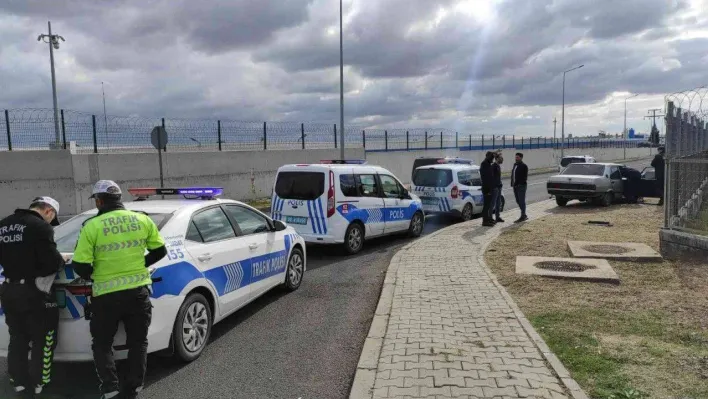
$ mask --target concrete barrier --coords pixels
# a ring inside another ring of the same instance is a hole
[[[132,187],[159,187],[159,167],[157,153],[79,154],[68,151],[32,151],[0,152],[0,194],[0,215],[8,215],[14,208],[26,206],[34,196],[47,195],[55,197],[61,204],[62,215],[71,215],[93,208],[93,202],[89,198],[92,185],[99,179],[113,179],[125,189]],[[246,200],[269,197],[277,168],[282,165],[293,163],[314,163],[324,159],[339,159],[339,149],[302,150],[195,152],[163,153],[164,186],[216,185],[225,188],[225,197]],[[417,157],[455,156],[474,159],[478,164],[484,158],[484,151],[432,150],[365,153],[362,148],[347,150],[347,159],[367,159],[368,163],[379,165],[388,169],[406,184],[410,183],[412,163]],[[523,150],[526,162],[532,170],[558,166],[560,152],[549,149]],[[601,161],[623,159],[624,153],[622,148],[597,148],[577,150],[565,150],[567,155],[590,155]],[[634,148],[626,150],[627,158],[637,158],[651,155],[651,148]],[[503,166],[504,171],[511,170],[515,149],[504,149],[506,162]]]

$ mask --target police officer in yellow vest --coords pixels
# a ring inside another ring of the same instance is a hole
[[[142,388],[147,362],[147,336],[152,314],[149,286],[152,282],[148,267],[163,258],[167,252],[163,241],[154,222],[147,215],[127,210],[121,202],[121,190],[114,181],[102,180],[95,184],[92,195],[99,213],[85,222],[81,230],[72,261],[72,265],[77,274],[84,278],[93,280],[93,297],[91,305],[92,317],[90,321],[90,329],[93,340],[92,349],[103,398],[110,399],[122,394],[121,398],[135,398]],[[113,357],[113,342],[120,321],[124,323],[128,350],[128,374],[120,385]]]

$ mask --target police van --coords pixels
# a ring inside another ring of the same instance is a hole
[[[483,213],[483,195],[481,189],[481,179],[478,165],[440,163],[419,167],[414,171],[411,191],[420,196],[424,212],[434,214],[451,214],[461,218],[466,221],[472,219],[474,215]],[[504,210],[505,200],[503,194],[500,212]]]
[[[191,361],[199,357],[209,341],[212,326],[272,289],[279,286],[290,291],[296,290],[302,282],[306,268],[305,243],[295,230],[278,221],[274,221],[253,207],[237,201],[217,198],[223,190],[217,187],[191,187],[187,188],[140,188],[127,190],[136,200],[123,203],[127,209],[147,214],[156,224],[165,242],[167,256],[149,268],[153,281],[151,289],[152,321],[148,333],[148,352],[168,352],[183,361]],[[92,283],[79,278],[69,263],[57,275],[54,285],[60,314],[55,361],[89,361],[93,359],[89,326]],[[55,238],[58,249],[66,259],[70,260],[84,222],[98,213],[95,209],[80,214],[56,227]],[[126,335],[122,322],[114,340],[116,359],[127,357]],[[7,357],[9,333],[0,309],[0,356]],[[145,200],[155,195],[177,195],[185,199]],[[114,244],[119,248],[139,244],[128,241]]]
[[[420,236],[423,230],[425,219],[420,199],[409,192],[391,172],[379,166],[367,165],[365,161],[353,160],[326,160],[316,164],[298,164],[284,165],[278,169],[273,191],[271,213],[272,219],[282,221],[291,226],[309,243],[328,244],[343,244],[348,253],[353,254],[361,251],[365,239],[391,234],[406,232],[414,237]]]

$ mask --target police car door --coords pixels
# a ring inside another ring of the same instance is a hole
[[[220,316],[226,315],[232,310],[244,305],[250,298],[250,261],[252,250],[249,246],[251,242],[237,236],[232,224],[221,206],[216,205],[199,211],[192,216],[185,239],[185,248],[194,259],[198,268],[212,284],[218,296]]]
[[[327,170],[321,167],[317,168],[311,167],[300,167],[281,171],[277,174],[271,209],[271,217],[276,220],[280,220],[291,226],[300,234],[309,239],[318,236],[328,235],[327,214],[327,193],[325,189],[326,181],[329,174]]]
[[[379,174],[382,190],[382,195],[384,202],[384,211],[385,233],[389,233],[408,229],[412,215],[409,211],[411,200],[403,197],[403,188],[399,182],[392,176],[384,174]]]
[[[356,208],[364,210],[360,216],[364,221],[366,228],[366,236],[377,236],[383,234],[385,225],[384,218],[384,203],[380,193],[380,184],[376,174],[372,168],[370,173],[366,171],[356,174],[356,181],[359,192],[358,204],[355,204]]]
[[[270,225],[267,219],[259,213],[239,205],[224,205],[227,213],[233,222],[238,226],[239,240],[246,240],[250,251],[250,294],[252,298],[258,297],[273,287],[283,282],[287,263],[288,251],[285,241],[285,232],[279,232],[271,231]]]

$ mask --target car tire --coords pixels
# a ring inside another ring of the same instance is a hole
[[[556,202],[559,207],[565,207],[567,204],[569,200],[565,198],[561,197],[556,197]]]
[[[612,205],[613,201],[613,197],[614,193],[608,192],[602,196],[600,201],[600,205],[604,207],[608,207]]]
[[[304,276],[305,262],[304,256],[302,252],[299,248],[294,248],[291,253],[287,266],[286,271],[285,281],[283,285],[286,290],[290,292],[297,290],[301,284]]]
[[[408,233],[409,237],[418,237],[422,234],[424,227],[424,221],[425,219],[422,212],[416,212],[413,216],[410,223]]]
[[[175,357],[184,362],[190,362],[197,359],[201,354],[209,341],[213,321],[212,312],[208,301],[202,294],[194,293],[187,297],[178,311],[172,333],[174,350]],[[185,328],[185,325],[190,325],[192,329]]]
[[[355,254],[361,251],[363,247],[365,236],[364,227],[360,222],[355,222],[350,224],[345,233],[345,244],[344,242],[345,249],[348,254]]]
[[[463,221],[467,221],[472,220],[473,216],[473,208],[472,204],[468,203],[464,206],[464,207],[461,213],[461,217]]]

